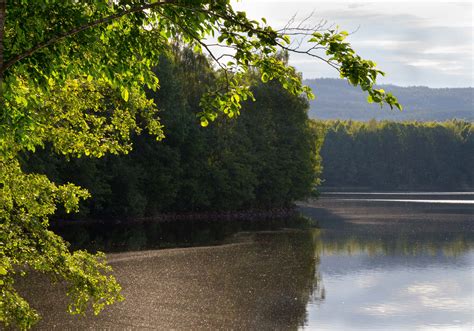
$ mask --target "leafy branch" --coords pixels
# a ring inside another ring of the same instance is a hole
[[[160,6],[177,3],[177,0],[162,0],[160,1],[138,6],[112,14],[106,17],[98,19],[83,25],[74,28],[35,45],[22,53],[15,56],[3,63],[0,69],[0,76],[4,74],[8,69],[18,62],[40,50],[81,32],[92,28],[115,20],[127,15],[140,12]]]

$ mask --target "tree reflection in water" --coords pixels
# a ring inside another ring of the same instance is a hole
[[[187,231],[179,224],[175,232],[166,229],[167,237],[163,234],[163,225],[124,226],[109,231],[109,238],[100,231],[91,232],[86,229],[70,231],[75,234],[75,242],[88,246],[93,242],[111,250],[132,251],[111,253],[107,256],[122,287],[126,301],[111,307],[99,316],[81,318],[68,315],[65,311],[67,302],[63,286],[50,286],[42,276],[34,275],[22,280],[23,290],[45,318],[39,325],[40,329],[63,328],[89,328],[212,329],[298,329],[306,324],[308,303],[323,304],[327,294],[318,268],[321,256],[333,254],[403,255],[440,254],[456,256],[474,247],[470,234],[405,231],[392,231],[386,228],[342,227],[338,230],[300,229],[274,231],[286,225],[281,223],[273,223],[266,227],[247,224],[220,225],[194,225],[193,231]],[[160,250],[139,250],[172,246],[203,246]]]

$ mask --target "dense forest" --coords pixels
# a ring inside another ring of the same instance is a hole
[[[394,110],[390,111],[386,107],[382,108],[378,105],[368,103],[366,94],[352,86],[342,79],[307,79],[303,82],[311,87],[317,96],[315,100],[310,100],[310,117],[316,119],[331,119],[367,121],[371,119],[399,121],[414,120],[419,121],[446,121],[454,118],[474,121],[473,102],[474,88],[432,88],[421,86],[402,87],[393,85],[379,85],[378,87],[394,94],[403,106],[403,111]]]
[[[474,134],[474,126],[471,122],[456,120],[441,122],[396,122],[384,121],[378,122],[373,120],[368,122],[344,121],[331,121],[323,122],[326,128],[325,141],[321,151],[324,169],[323,174],[324,182],[323,187],[330,188],[382,189],[387,190],[469,190],[474,188]]]
[[[160,118],[164,128],[165,138],[162,142],[144,133],[133,137],[133,151],[126,155],[108,155],[102,158],[64,158],[52,153],[48,147],[41,151],[24,155],[23,164],[28,171],[43,173],[58,183],[74,182],[88,189],[93,197],[83,202],[77,217],[108,218],[121,218],[154,215],[165,212],[232,211],[254,209],[265,209],[287,206],[296,200],[306,198],[312,194],[321,169],[318,151],[322,142],[322,134],[318,134],[318,126],[307,120],[308,103],[306,98],[293,96],[275,82],[263,84],[259,78],[249,75],[256,101],[245,102],[240,116],[232,119],[221,117],[207,127],[200,127],[197,115],[201,110],[199,102],[207,86],[214,83],[216,73],[204,56],[198,55],[189,50],[176,48],[172,55],[160,57],[155,71],[160,78],[160,90],[149,92],[160,109]]]
[[[175,48],[174,52],[157,60],[156,73],[160,78],[160,90],[148,92],[159,106],[166,139],[159,141],[145,133],[133,137],[133,149],[128,155],[107,155],[102,158],[66,158],[53,153],[47,145],[44,150],[23,154],[23,166],[27,171],[45,173],[57,183],[74,182],[88,189],[92,197],[81,204],[78,218],[119,218],[153,216],[161,213],[178,212],[232,211],[281,207],[313,195],[322,177],[324,189],[338,189],[342,188],[396,190],[435,189],[462,190],[474,187],[473,169],[474,159],[470,151],[474,150],[473,125],[464,121],[450,121],[439,123],[372,121],[367,122],[345,121],[317,121],[308,119],[308,102],[306,98],[293,96],[275,82],[263,84],[258,77],[249,75],[256,101],[245,102],[241,115],[234,119],[220,118],[207,127],[198,126],[199,102],[207,86],[212,85],[216,74],[206,58],[186,49]],[[65,217],[60,210],[58,216]]]

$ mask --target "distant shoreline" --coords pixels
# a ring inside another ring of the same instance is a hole
[[[400,224],[405,222],[423,224],[426,226],[431,227],[437,224],[445,224],[447,219],[451,223],[456,222],[462,224],[468,233],[474,231],[474,195],[469,195],[470,199],[465,199],[466,203],[460,203],[452,199],[450,203],[446,203],[443,199],[428,199],[423,203],[414,203],[418,200],[422,200],[417,195],[415,199],[400,199],[398,194],[395,199],[377,199],[369,198],[365,199],[351,198],[339,198],[341,195],[332,195],[315,200],[311,200],[297,204],[303,214],[313,219],[318,221],[321,228],[336,226],[341,223],[376,224],[383,224],[384,226],[390,224]],[[442,197],[438,195],[436,198]]]

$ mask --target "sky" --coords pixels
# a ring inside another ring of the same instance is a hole
[[[287,0],[233,0],[234,9],[246,11],[248,16],[253,19],[265,17],[270,25],[277,29],[285,26],[292,16],[296,15],[295,23],[313,13],[306,25],[314,25],[322,20],[327,20],[327,25],[336,24],[342,29],[351,33],[347,40],[361,57],[375,61],[380,69],[387,74],[378,83],[393,84],[403,86],[458,87],[473,87],[473,43],[473,5],[471,1],[450,2],[432,1],[390,1],[380,0],[376,2],[358,1],[341,1],[333,2],[302,0],[291,1]],[[289,63],[303,73],[303,78],[338,77],[338,73],[328,65],[303,55],[292,55]]]

